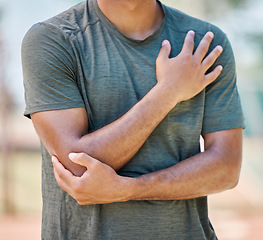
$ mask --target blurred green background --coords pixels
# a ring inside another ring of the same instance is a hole
[[[0,0],[0,239],[40,239],[41,213],[41,157],[39,149],[39,140],[33,129],[31,122],[23,116],[24,107],[21,62],[20,57],[20,48],[23,37],[32,24],[47,19],[81,1],[73,0],[44,0],[40,1],[32,0]],[[263,223],[263,128],[263,0],[163,0],[162,2],[203,20],[209,21],[220,27],[228,36],[232,45],[236,58],[238,78],[238,85],[246,121],[246,128],[244,132],[244,160],[239,186],[233,190],[211,196],[209,201],[210,211],[210,217],[220,239],[230,240],[263,239],[263,233],[262,229]]]

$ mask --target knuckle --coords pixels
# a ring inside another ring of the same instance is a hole
[[[192,59],[193,55],[190,53],[185,53],[183,57],[183,58],[185,62],[189,62],[193,60]]]
[[[199,46],[201,54],[202,53],[207,53],[209,48],[209,44],[205,43],[204,43]]]
[[[92,162],[91,165],[92,169],[96,171],[96,169],[98,169],[100,165],[100,162],[96,161]]]
[[[74,193],[79,194],[83,191],[83,184],[80,182],[78,182],[74,184],[73,189]]]
[[[211,67],[214,62],[214,59],[210,57],[207,57],[205,60],[205,64],[209,67]]]
[[[195,68],[197,68],[201,65],[200,62],[195,59],[192,63],[192,67]]]
[[[57,176],[61,179],[63,179],[64,175],[61,171],[57,171]]]
[[[215,49],[204,59],[203,64],[203,65],[207,67],[211,67],[215,62],[218,58],[220,56],[221,50],[216,48],[217,49]]]

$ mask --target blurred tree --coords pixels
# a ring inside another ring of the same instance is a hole
[[[5,77],[5,68],[3,40],[2,36],[1,25],[0,26],[0,140],[1,138],[0,145],[0,164],[2,165],[1,169],[2,171],[0,176],[2,177],[2,193],[1,193],[3,200],[3,207],[4,213],[9,214],[14,212],[14,207],[13,202],[11,197],[10,170],[10,160],[11,144],[9,136],[10,136],[9,120],[10,111],[11,105],[11,96],[8,90]],[[1,13],[2,13],[0,8],[0,24],[1,22]]]
[[[223,0],[219,1],[215,0],[202,0],[202,4],[204,8],[205,17],[211,19],[215,19],[219,17],[221,17],[230,11],[234,9],[243,8],[247,6],[245,5],[249,2],[246,0]]]
[[[230,7],[235,8],[235,9],[240,7],[244,7],[247,2],[247,0],[226,0],[228,3]]]

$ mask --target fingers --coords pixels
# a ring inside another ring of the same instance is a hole
[[[162,46],[159,53],[157,60],[160,59],[168,59],[171,51],[171,46],[169,41],[168,40],[164,40],[162,43]]]
[[[214,48],[212,52],[203,60],[202,65],[205,69],[206,71],[212,66],[223,51],[223,48],[220,46],[216,46],[218,47]]]
[[[207,53],[211,43],[214,37],[214,34],[211,32],[207,32],[199,44],[199,45],[196,50],[194,54],[194,55],[198,62],[202,62]]]
[[[69,185],[70,187],[72,183],[75,179],[75,178],[71,172],[66,169],[65,168],[58,160],[56,157],[52,156],[52,160],[54,169],[54,174],[59,186],[64,190],[67,191],[69,190]]]
[[[80,165],[85,166],[87,169],[92,170],[99,161],[93,158],[87,154],[85,153],[70,153],[69,155],[69,159],[73,162]]]
[[[201,65],[205,72],[214,64],[220,55],[223,51],[223,47],[218,45],[218,46],[214,48],[212,52],[210,52],[208,56],[206,56],[212,41],[215,35],[211,32],[207,32],[205,36],[204,36],[194,54],[195,57],[198,62],[201,62]],[[205,75],[205,79],[208,84],[215,80],[220,74],[222,70],[222,66],[218,66],[210,73]]]
[[[187,33],[187,34],[185,38],[184,43],[182,50],[182,52],[189,53],[189,54],[193,54],[194,46],[194,42],[195,32],[191,30]]]
[[[205,75],[204,79],[205,83],[205,87],[206,86],[213,82],[221,73],[223,69],[224,68],[220,65],[218,66],[211,72]]]

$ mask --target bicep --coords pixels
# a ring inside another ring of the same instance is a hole
[[[39,136],[41,141],[51,156],[52,155],[56,155],[63,164],[69,170],[76,175],[82,174],[84,168],[74,164],[69,160],[68,155],[71,152],[79,152],[83,151],[79,143],[79,139],[88,132],[88,119],[87,114],[85,108],[80,108],[75,108],[59,110],[46,111],[38,112],[31,114],[31,118],[36,131]]]

